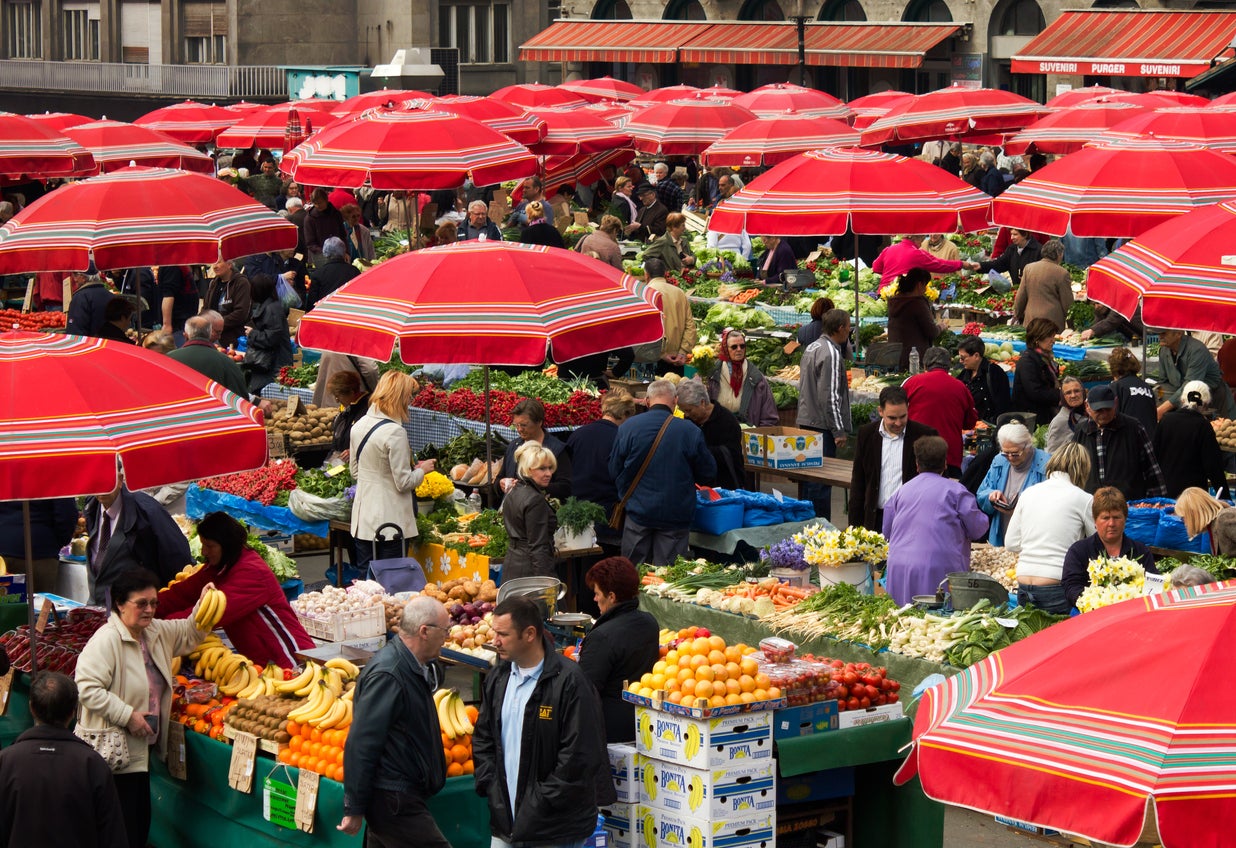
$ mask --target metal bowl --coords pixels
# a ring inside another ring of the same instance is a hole
[[[591,626],[594,622],[590,615],[583,613],[558,613],[550,619],[551,623],[565,627],[584,626]]]
[[[944,604],[943,600],[938,599],[936,595],[928,594],[926,595],[917,595],[913,596],[912,601],[914,605],[922,609],[929,610],[935,610],[943,608]]]

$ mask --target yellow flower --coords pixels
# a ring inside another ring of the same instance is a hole
[[[446,496],[454,491],[454,484],[449,478],[437,471],[426,474],[422,482],[415,491],[416,496],[423,499],[436,500]]]

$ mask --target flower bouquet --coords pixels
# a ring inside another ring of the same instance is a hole
[[[416,497],[423,503],[417,505],[422,512],[430,512],[449,504],[455,491],[455,486],[448,476],[436,471],[427,473],[422,482],[415,490]]]
[[[1141,597],[1145,594],[1145,572],[1141,562],[1127,557],[1110,558],[1101,556],[1087,563],[1090,583],[1076,600],[1076,608],[1083,613],[1116,603]]]
[[[805,560],[808,564],[823,567],[839,567],[847,564],[859,562],[877,564],[887,559],[888,543],[882,534],[859,527],[848,527],[843,530],[833,529],[823,524],[809,525],[791,538],[802,546]]]

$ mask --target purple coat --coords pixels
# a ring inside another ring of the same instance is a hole
[[[889,543],[885,590],[900,605],[910,603],[915,594],[934,594],[939,583],[951,572],[970,570],[970,542],[982,539],[988,530],[989,518],[979,509],[975,496],[960,483],[933,473],[922,473],[903,484],[886,504],[883,517],[883,533]]]

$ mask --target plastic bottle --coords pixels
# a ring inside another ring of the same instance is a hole
[[[909,374],[918,374],[921,370],[921,364],[920,355],[917,347],[912,349],[909,358]]]
[[[471,513],[479,513],[482,509],[482,500],[479,492],[474,490],[467,498],[469,511]]]

